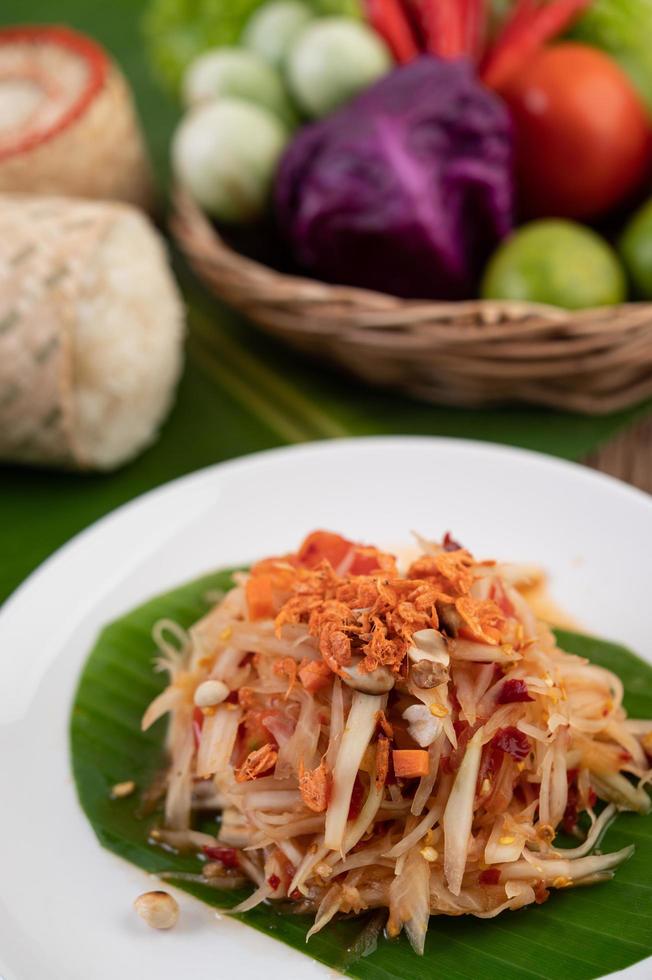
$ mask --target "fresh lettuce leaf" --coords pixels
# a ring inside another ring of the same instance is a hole
[[[195,57],[210,47],[237,44],[248,18],[262,4],[263,0],[151,0],[143,18],[143,29],[147,56],[157,79],[172,93],[177,94],[183,71]],[[320,14],[333,15],[360,16],[359,0],[303,0]]]

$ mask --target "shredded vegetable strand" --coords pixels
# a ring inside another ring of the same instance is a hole
[[[396,937],[404,926],[410,945],[419,956],[423,954],[425,940],[430,911],[430,874],[428,862],[423,858],[418,849],[414,848],[408,853],[401,873],[396,876],[390,887],[389,894],[389,905],[390,913],[387,928],[389,937]]]
[[[442,732],[429,747],[428,751],[429,759],[429,770],[428,775],[421,777],[420,781],[413,800],[411,808],[411,813],[416,816],[421,814],[429,796],[432,792],[437,778],[439,768],[439,764],[445,736]]]
[[[372,825],[380,807],[383,798],[384,786],[376,783],[374,770],[368,795],[358,817],[347,827],[341,852],[345,854],[358,844],[360,840]]]
[[[331,799],[327,813],[325,831],[325,843],[331,850],[339,850],[342,846],[354,782],[363,757],[376,724],[376,718],[383,706],[383,697],[365,694],[355,691],[333,770],[333,786]]]
[[[443,817],[443,824],[445,843],[444,872],[451,892],[457,896],[460,892],[465,868],[473,817],[473,805],[482,749],[483,728],[480,728],[474,735],[467,748],[451,791]]]
[[[418,842],[441,818],[444,808],[443,804],[437,800],[426,814],[413,830],[405,836],[393,847],[384,855],[391,858],[399,858]]]
[[[239,725],[241,713],[237,707],[230,705],[219,705],[214,715],[205,718],[197,755],[196,767],[197,775],[201,778],[207,778],[224,769],[230,760]]]

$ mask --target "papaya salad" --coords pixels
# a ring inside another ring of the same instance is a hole
[[[315,916],[308,938],[336,916],[377,909],[376,920],[390,938],[404,930],[415,952],[422,955],[430,915],[471,915],[486,918],[548,899],[551,890],[606,881],[632,853],[632,846],[607,854],[597,849],[606,828],[620,809],[648,813],[652,722],[627,719],[621,681],[614,673],[560,649],[549,627],[535,618],[525,596],[540,572],[531,566],[477,560],[447,534],[441,544],[419,539],[420,555],[401,570],[392,554],[317,530],[294,553],[257,562],[188,632],[169,620],[157,622],[158,668],[169,672],[170,683],[144,713],[144,729],[169,712],[164,817],[151,839],[167,848],[196,850],[203,862],[201,875],[170,873],[229,890],[252,883],[255,889],[234,911],[245,911],[262,902],[281,901],[281,909]],[[205,817],[221,813],[218,832],[207,834]],[[560,847],[560,831],[576,838]]]

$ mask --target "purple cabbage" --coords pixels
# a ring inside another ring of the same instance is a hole
[[[300,130],[281,159],[275,189],[278,224],[301,267],[326,280],[375,289],[405,297],[456,299],[470,296],[487,257],[512,227],[514,202],[512,136],[509,116],[502,102],[479,83],[469,63],[424,56],[392,72],[335,113]]]

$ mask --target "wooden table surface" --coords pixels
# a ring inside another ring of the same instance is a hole
[[[592,468],[618,478],[652,495],[652,418],[646,418],[627,427],[597,450],[592,453],[585,461]]]

